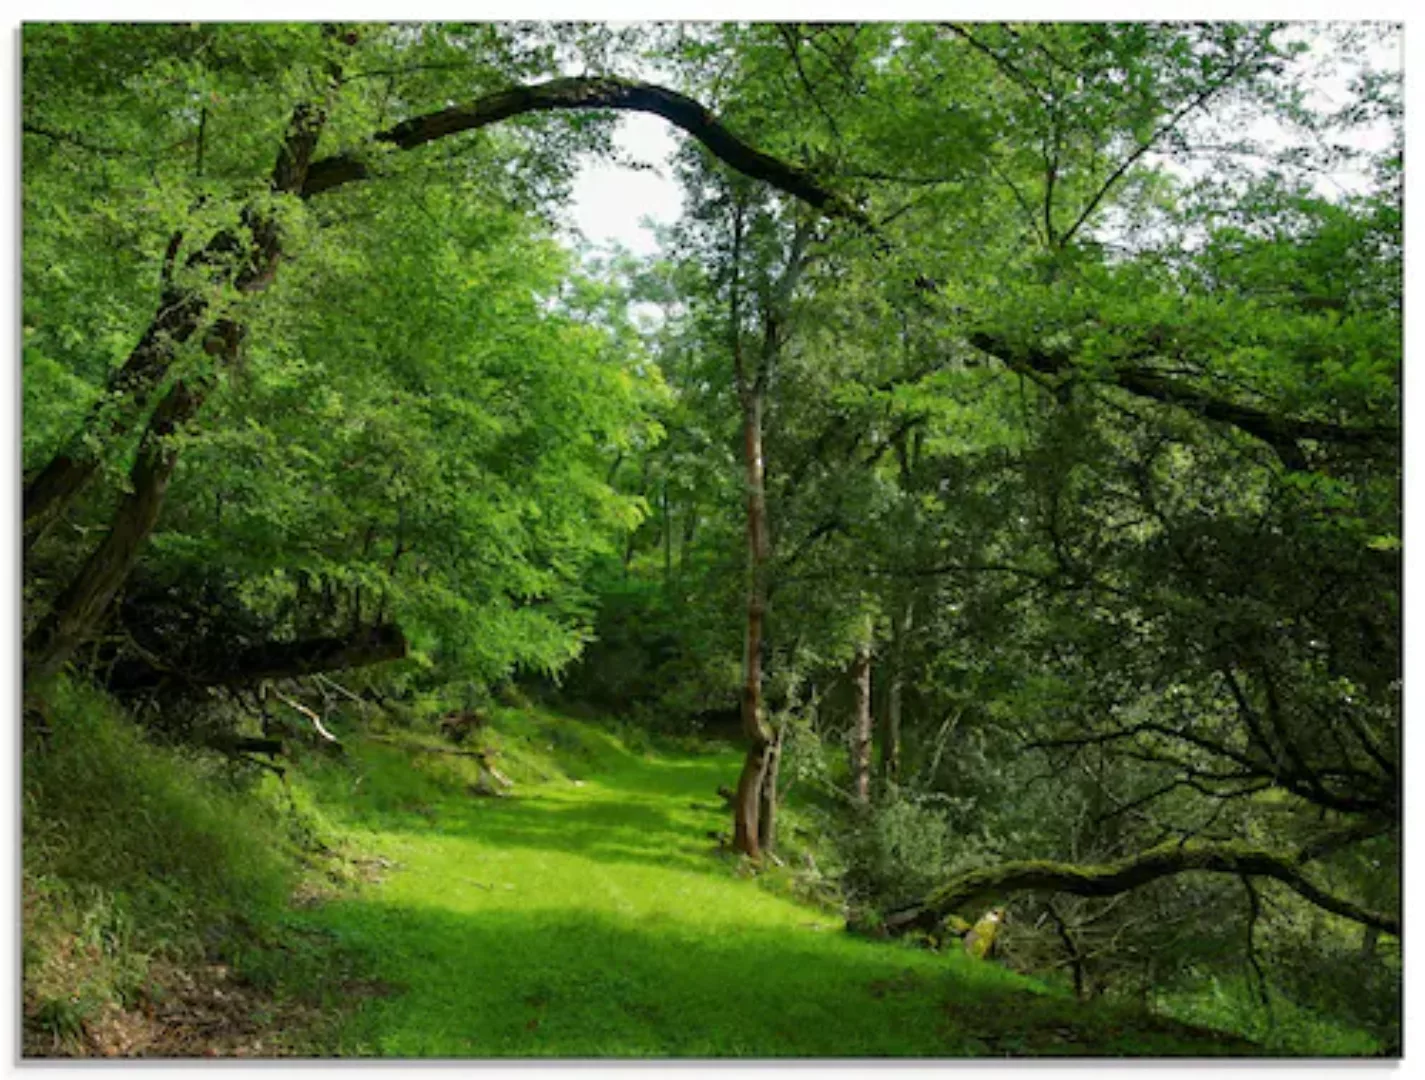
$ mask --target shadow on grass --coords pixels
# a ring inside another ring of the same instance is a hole
[[[462,914],[431,907],[393,907],[366,899],[336,903],[319,914],[321,923],[369,960],[371,975],[399,991],[364,1002],[339,1036],[336,1054],[394,1057],[912,1057],[1091,1055],[1203,1056],[1241,1053],[1248,1046],[1032,991],[1026,982],[990,965],[849,938],[756,927],[698,936],[676,922],[642,926],[587,913],[502,911]]]

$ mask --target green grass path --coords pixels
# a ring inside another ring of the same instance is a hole
[[[358,952],[384,992],[361,998],[329,1052],[400,1057],[920,1057],[1058,1053],[1197,1054],[1226,1051],[1209,1040],[1129,1024],[1116,1014],[1082,1007],[992,964],[849,936],[836,917],[782,898],[737,875],[732,860],[716,855],[707,831],[725,826],[714,789],[735,776],[740,762],[732,755],[652,758],[623,753],[601,760],[598,775],[521,785],[513,799],[487,799],[446,791],[414,807],[371,818],[373,846],[396,864],[382,882],[298,915],[299,924]]]

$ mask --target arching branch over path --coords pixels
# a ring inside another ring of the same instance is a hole
[[[660,116],[698,140],[728,166],[779,189],[827,215],[875,232],[871,219],[846,196],[823,185],[807,170],[767,154],[740,138],[696,100],[661,86],[604,76],[565,78],[502,90],[463,104],[408,119],[371,136],[365,145],[331,156],[316,159],[316,146],[341,79],[335,71],[326,100],[297,106],[269,185],[273,193],[308,198],[372,176],[375,153],[387,145],[406,150],[528,113],[603,109],[642,112]],[[190,268],[206,270],[204,289],[169,284],[152,319],[124,364],[111,375],[105,400],[118,406],[112,418],[96,408],[80,433],[25,485],[23,516],[28,543],[61,514],[98,471],[94,447],[123,434],[139,420],[148,398],[167,378],[178,347],[213,317],[208,290],[229,286],[244,292],[260,292],[273,280],[283,251],[276,220],[250,211],[243,215],[242,229],[224,230],[187,260]],[[56,667],[86,633],[121,582],[158,514],[163,488],[177,455],[171,449],[154,458],[166,430],[176,431],[201,408],[202,391],[178,386],[154,416],[142,455],[150,484],[121,511],[128,516],[111,530],[108,547],[90,560],[93,578],[30,644],[39,648],[36,670]],[[1306,468],[1299,439],[1374,442],[1390,433],[1355,431],[1271,417],[1171,382],[1151,372],[1135,369],[1119,373],[1116,384],[1134,393],[1193,410],[1208,419],[1228,423],[1274,447],[1288,468]],[[1002,356],[1006,363],[1043,370],[1049,354]]]
[[[445,137],[482,128],[527,113],[557,110],[613,109],[658,114],[701,141],[718,158],[747,176],[764,181],[826,214],[871,228],[869,218],[843,196],[819,183],[809,172],[758,150],[735,135],[700,103],[667,88],[606,77],[564,78],[500,91],[461,105],[406,120],[371,137],[370,146],[390,145],[410,150]],[[91,416],[87,428],[108,426],[103,438],[119,436],[136,418],[147,397],[166,377],[178,346],[201,328],[210,304],[198,290],[170,288],[130,357],[109,379],[108,396],[130,404],[109,422]],[[371,176],[366,156],[360,149],[312,161],[326,111],[300,106],[281,150],[271,184],[273,192],[297,194],[304,199]],[[281,252],[275,224],[247,216],[253,240],[241,242],[233,232],[225,231],[189,259],[190,265],[214,265],[216,285],[226,278],[242,292],[262,291],[273,279]],[[30,534],[62,511],[93,477],[98,463],[83,437],[76,438],[25,486],[23,518]],[[249,258],[234,265],[231,254],[248,246]]]
[[[665,88],[608,77],[564,78],[500,91],[466,104],[409,119],[371,137],[371,144],[411,149],[444,137],[474,130],[526,113],[557,110],[613,109],[658,114],[704,143],[721,160],[752,178],[763,180],[827,214],[869,227],[869,221],[850,201],[818,183],[807,171],[771,156],[742,141],[695,100]],[[164,440],[200,410],[203,394],[179,383],[156,411],[162,430],[150,426],[141,451],[134,493],[125,500],[107,537],[26,644],[27,679],[59,668],[91,631],[123,581],[157,518],[177,454]],[[200,289],[169,287],[137,347],[109,379],[108,396],[121,402],[117,420],[106,420],[99,409],[90,416],[84,430],[27,483],[23,501],[27,536],[33,539],[70,504],[97,472],[98,460],[86,435],[116,437],[135,422],[146,399],[167,377],[179,345],[200,329],[209,315],[209,301]],[[359,150],[313,161],[331,101],[299,105],[280,150],[270,185],[273,193],[309,197],[371,175]],[[211,286],[231,285],[244,292],[261,292],[273,280],[282,254],[280,233],[274,221],[246,211],[243,222],[250,239],[226,229],[188,260],[190,264],[211,266]],[[331,95],[340,88],[340,72],[332,72]]]
[[[1162,878],[1192,871],[1266,877],[1279,881],[1314,905],[1361,924],[1398,936],[1402,931],[1399,917],[1374,911],[1324,891],[1304,876],[1299,864],[1312,852],[1303,852],[1294,857],[1243,845],[1170,842],[1112,863],[1089,865],[1044,861],[1015,861],[964,873],[931,892],[919,905],[887,916],[887,928],[896,931],[934,926],[941,918],[976,901],[1023,891],[1066,892],[1085,897],[1106,897],[1130,891]]]
[[[660,116],[700,141],[708,150],[727,165],[749,177],[763,181],[830,216],[849,220],[869,228],[871,220],[843,195],[820,184],[810,172],[765,153],[735,135],[705,107],[685,95],[657,85],[603,76],[562,78],[527,86],[514,87],[436,112],[411,118],[373,136],[372,142],[410,150],[445,137],[476,130],[522,114],[546,111],[606,109],[647,113]],[[301,193],[307,198],[370,175],[366,158],[359,149],[312,162]]]

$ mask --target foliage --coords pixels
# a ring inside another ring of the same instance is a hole
[[[842,857],[848,868],[843,880],[848,896],[854,900],[871,897],[888,906],[918,898],[944,878],[953,864],[959,845],[949,826],[946,814],[932,803],[917,802],[899,793],[872,808],[861,821],[852,823],[841,845]]]
[[[869,921],[882,922],[960,872],[1039,859],[1082,869],[1182,847],[1293,852],[1330,909],[1399,910],[1402,788],[1402,114],[1399,74],[1365,62],[1398,28],[1229,23],[705,24],[628,26],[511,24],[29,25],[23,33],[25,610],[26,658],[107,680],[136,662],[159,674],[144,704],[150,728],[193,740],[242,718],[229,699],[193,706],[204,659],[400,627],[410,655],[342,681],[384,708],[389,739],[310,768],[290,793],[310,829],[359,831],[399,847],[453,822],[387,899],[354,899],[335,922],[390,958],[392,982],[413,983],[433,934],[509,956],[468,920],[477,913],[554,965],[569,934],[601,956],[648,950],[629,980],[526,986],[532,1018],[443,960],[442,973],[506,1025],[485,1048],[631,1049],[740,1054],[812,1045],[780,1033],[819,992],[742,966],[746,948],[720,940],[699,955],[772,1017],[753,1037],[698,1028],[699,984],[664,1015],[645,999],[678,935],[628,930],[618,901],[561,921],[546,907],[475,895],[437,912],[459,858],[561,859],[564,871],[664,888],[655,861],[706,871],[679,831],[707,823],[653,796],[708,799],[732,760],[662,761],[657,737],[730,722],[744,697],[780,734],[789,855],[814,851]],[[1095,997],[1167,999],[1289,1051],[1398,1046],[1398,942],[1371,937],[1257,874],[1181,873],[1112,896],[1013,895],[1001,938],[1005,961]],[[140,942],[200,903],[269,912],[284,853],[260,856],[228,826],[226,780],[205,757],[159,756],[71,682],[40,683],[26,703],[77,719],[28,761],[27,892],[78,940]],[[589,103],[657,111],[694,135],[673,164],[686,204],[656,258],[571,256],[555,232],[581,154],[612,154],[613,115]],[[475,709],[494,720],[479,736],[541,803],[464,805],[478,768],[440,753],[436,724]],[[450,1000],[375,1004],[348,1050],[449,1051]],[[796,954],[788,907],[743,910],[722,878],[686,884],[706,930]],[[539,1009],[589,989],[615,1039],[595,1046]],[[530,709],[511,689],[518,681],[619,720],[596,731]],[[52,476],[76,478],[53,519],[27,516]],[[147,838],[145,813],[182,821],[170,850]],[[865,1050],[903,1045],[868,1021],[847,1044]],[[119,802],[111,833],[60,828]],[[166,902],[150,871],[166,862],[183,886]],[[867,775],[867,704],[880,755]],[[47,1022],[72,1030],[74,1011],[55,1003]],[[467,125],[471,99],[500,121]],[[1340,75],[1338,100],[1312,89]]]

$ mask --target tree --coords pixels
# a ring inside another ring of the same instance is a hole
[[[123,365],[108,378],[105,397],[120,404],[120,414],[94,413],[79,436],[41,467],[25,486],[25,519],[33,537],[71,502],[95,473],[99,462],[87,446],[120,436],[170,371],[178,347],[194,336],[210,315],[209,289],[230,290],[239,295],[262,291],[272,282],[282,251],[282,228],[274,214],[250,203],[239,212],[240,225],[222,228],[183,263],[200,281],[172,281],[165,270],[165,291],[156,312]],[[772,182],[828,213],[860,219],[854,207],[796,167],[788,166],[742,142],[698,104],[676,92],[608,77],[563,79],[498,91],[465,104],[417,115],[369,136],[370,147],[387,145],[406,150],[532,112],[627,108],[660,114],[703,141],[711,151],[752,176]],[[168,392],[152,416],[131,476],[132,493],[121,502],[106,536],[26,640],[27,677],[42,677],[60,667],[94,630],[135,563],[138,550],[155,524],[176,459],[171,437],[198,413],[207,391],[180,379]],[[305,201],[372,176],[371,150],[362,146],[318,159],[314,151],[338,92],[347,80],[344,48],[360,46],[360,33],[326,28],[316,45],[306,36],[286,62],[305,60],[318,71],[319,99],[299,101],[280,145],[270,185],[272,195]],[[377,36],[386,49],[419,66],[420,45],[395,28]],[[84,148],[90,141],[70,131],[58,136],[49,123],[32,121],[30,133]],[[217,335],[227,356],[236,352],[237,323],[220,319]],[[165,265],[174,266],[184,238],[180,229],[170,241]],[[203,146],[207,122],[206,106],[199,106],[199,146]],[[52,43],[44,41],[34,51],[42,54]],[[98,47],[110,44],[101,33]]]

